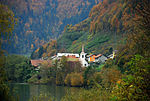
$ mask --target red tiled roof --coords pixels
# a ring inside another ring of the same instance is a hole
[[[47,66],[51,66],[51,60],[31,60],[31,64],[36,67],[38,67],[41,63],[46,62],[47,62]]]
[[[102,54],[98,54],[98,55],[94,57],[97,58],[101,56],[102,56]]]
[[[31,60],[31,64],[36,67],[44,61],[42,60]]]
[[[79,61],[79,58],[73,57],[67,57],[67,61]]]

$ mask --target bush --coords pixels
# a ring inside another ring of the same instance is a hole
[[[82,86],[83,84],[83,79],[82,74],[78,73],[73,73],[71,79],[71,86]]]
[[[114,86],[118,80],[120,80],[122,75],[121,72],[117,69],[118,68],[114,66],[110,68],[103,68],[101,72],[102,81],[102,85],[106,88],[110,88]]]
[[[36,74],[34,75],[29,79],[28,78],[28,83],[37,83],[38,81],[37,75]]]
[[[64,81],[67,86],[71,86],[71,74],[67,74],[67,77],[66,75],[65,81]]]
[[[102,82],[102,78],[101,75],[103,75],[99,72],[97,72],[94,74],[94,78],[95,82],[100,84]]]
[[[56,74],[56,85],[64,85],[64,74],[61,72],[60,72]]]
[[[82,86],[83,84],[83,78],[82,74],[78,73],[70,73],[72,74],[67,74],[66,78],[65,79],[65,84],[71,86]]]

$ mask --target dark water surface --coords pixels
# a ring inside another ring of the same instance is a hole
[[[18,98],[19,100],[20,101],[27,101],[31,100],[34,97],[39,97],[41,95],[47,95],[50,99],[50,97],[54,97],[52,98],[56,101],[60,101],[63,96],[65,96],[66,93],[75,92],[79,92],[77,91],[81,89],[80,88],[68,87],[61,86],[51,85],[36,85],[32,84],[18,83],[13,83],[9,84],[11,94]]]

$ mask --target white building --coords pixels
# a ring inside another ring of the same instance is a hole
[[[86,57],[87,53],[84,52],[84,46],[82,46],[82,53],[81,51],[80,55],[76,53],[57,53],[57,55],[50,58],[54,60],[56,59],[60,59],[62,56],[71,57],[79,58],[79,60],[81,63],[83,67],[88,67],[89,65],[87,61],[86,62]]]
[[[79,58],[79,54],[69,53],[57,53],[57,57],[67,56],[65,57],[70,56],[74,57]]]
[[[80,60],[83,67],[88,67],[89,65],[87,61],[86,62],[86,57],[87,53],[84,52],[84,46],[82,46],[82,52],[80,54],[80,59],[78,60]]]

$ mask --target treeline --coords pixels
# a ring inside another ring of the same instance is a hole
[[[131,18],[136,16],[133,8],[131,8],[128,6],[129,4],[123,0],[117,0],[119,1],[111,0],[103,0],[105,1],[101,2],[93,7],[90,12],[89,15],[89,17],[83,21],[75,25],[69,24],[64,28],[64,30],[57,40],[57,47],[56,49],[57,51],[62,50],[68,52],[80,52],[81,50],[82,45],[84,42],[86,52],[89,53],[94,53],[98,54],[100,53],[108,56],[110,54],[109,50],[113,48],[113,49],[117,47],[117,45],[121,45],[125,43],[126,36],[127,30],[129,26],[128,23],[131,19]],[[40,51],[43,55],[44,53],[44,49],[42,53],[41,51],[42,49],[41,47],[41,50],[37,50],[32,53],[36,55],[36,51],[39,51],[40,54]],[[132,12],[132,17],[131,15]]]
[[[9,53],[24,54],[28,54],[32,52],[34,50],[38,48],[49,41],[51,39],[57,38],[67,24],[74,24],[78,23],[88,17],[88,14],[93,5],[97,4],[99,0],[90,1],[78,0],[71,1],[65,0],[62,1],[58,0],[40,0],[36,1],[26,0],[17,0],[19,1],[13,0],[0,0],[0,4],[6,5],[13,11],[15,15],[18,19],[17,21],[18,25],[16,26],[15,27],[14,34],[12,35],[11,42],[15,44],[13,44],[9,45],[9,41],[5,42],[5,44],[3,44],[3,49],[7,50]]]

